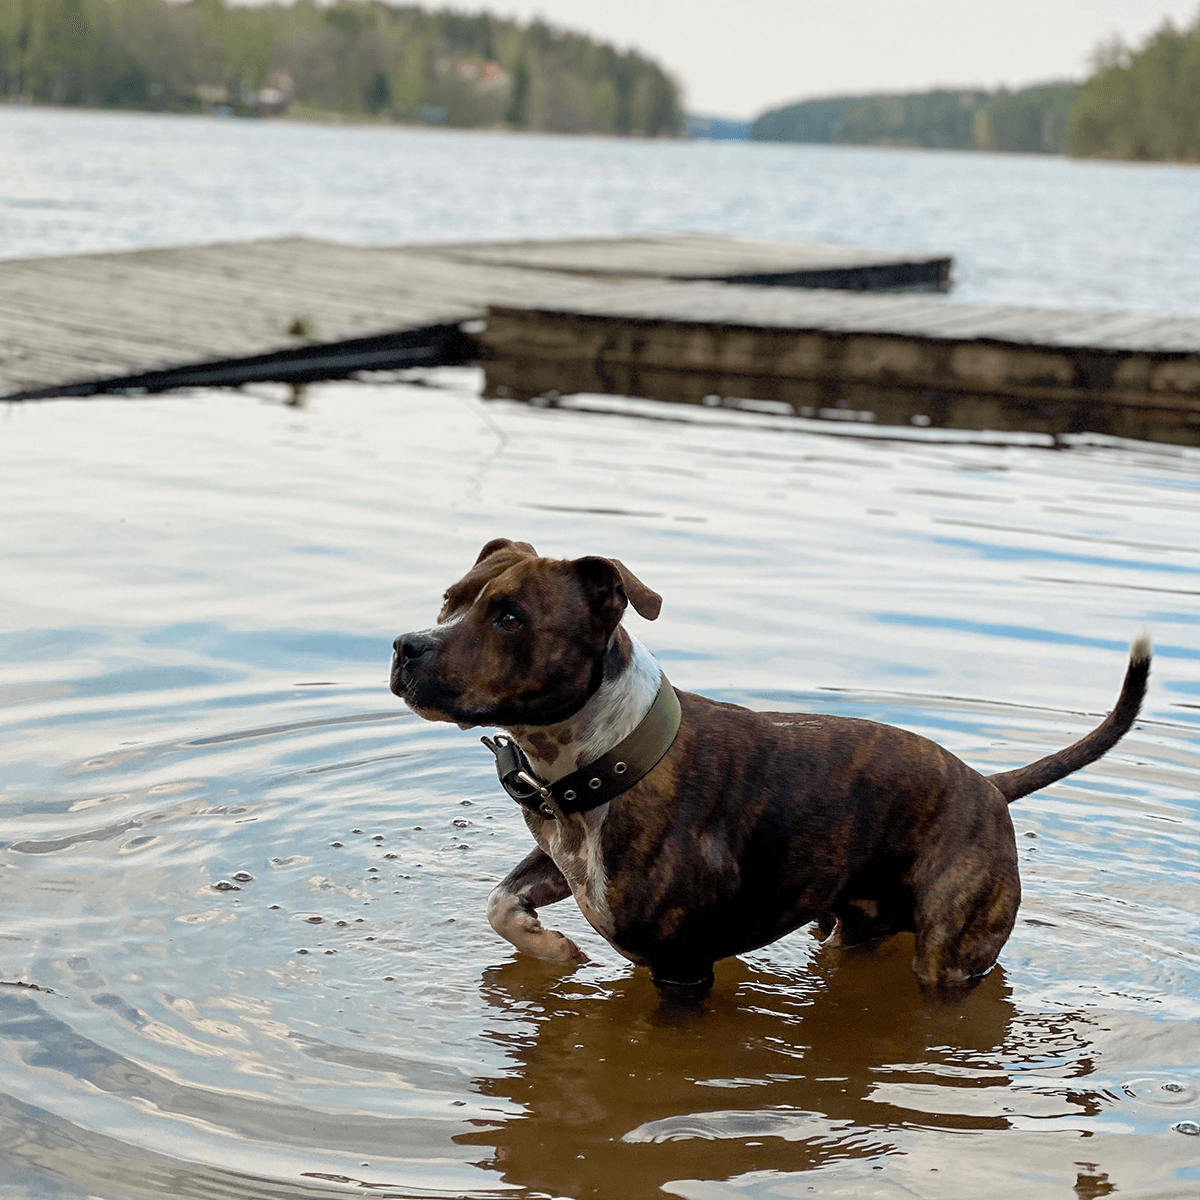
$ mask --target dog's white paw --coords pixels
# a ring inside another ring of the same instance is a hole
[[[545,928],[535,914],[521,913],[504,934],[516,948],[535,957],[548,961],[577,964],[588,962],[587,957],[572,940],[559,931]]]
[[[567,936],[556,930],[542,930],[544,940],[540,944],[544,949],[537,956],[546,960],[576,965],[584,965],[590,961],[585,953]]]
[[[535,912],[526,909],[515,901],[505,902],[503,897],[489,903],[489,920],[494,930],[520,951],[543,960],[567,964],[582,965],[590,960],[571,939],[558,931],[545,928]]]

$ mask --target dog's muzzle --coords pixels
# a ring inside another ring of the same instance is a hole
[[[390,687],[394,694],[402,696],[417,674],[431,662],[437,646],[436,640],[427,633],[416,632],[401,635],[395,639],[391,672]]]

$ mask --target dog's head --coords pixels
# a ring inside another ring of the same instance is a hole
[[[479,725],[504,727],[553,724],[574,715],[600,686],[605,658],[627,604],[649,620],[658,617],[662,598],[642,583],[619,560],[597,557],[561,561],[542,557],[528,543],[499,539],[487,542],[471,570],[448,590],[435,626],[396,638],[389,686],[425,719],[456,722],[464,727]]]

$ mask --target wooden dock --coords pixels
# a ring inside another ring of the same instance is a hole
[[[685,235],[681,237],[371,248],[299,239],[0,263],[0,399],[161,391],[183,386],[228,386],[256,380],[301,381],[348,376],[358,371],[484,359],[490,393],[519,397],[595,390],[691,402],[731,397],[784,404],[804,414],[957,427],[1097,432],[1200,444],[1200,320],[953,304],[936,295],[873,295],[869,288],[929,290],[945,284],[948,258],[825,246],[784,245]],[[841,282],[843,290],[811,289],[812,280]]]
[[[782,245],[714,237],[689,236],[627,239],[410,247],[360,247],[296,238],[233,244],[0,262],[0,399],[232,383],[258,378],[304,379],[337,376],[340,344],[480,320],[490,304],[515,304],[591,298],[653,278],[734,278],[801,286],[806,274],[826,285],[909,287],[914,277],[948,279],[949,258],[816,244]],[[384,346],[371,358],[360,345],[347,354],[341,374],[373,366],[422,365],[455,357],[439,332],[422,355],[421,339],[391,355]]]
[[[784,403],[803,415],[970,429],[1024,430],[1051,433],[1096,432],[1132,438],[1200,444],[1200,320],[994,306],[953,305],[926,297],[871,296],[698,284],[670,284],[534,307],[490,306],[481,339],[492,355],[486,366],[491,393],[518,397],[571,392],[601,392],[694,402],[732,397]]]

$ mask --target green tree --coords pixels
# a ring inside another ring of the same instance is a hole
[[[1200,159],[1200,14],[1190,27],[1178,31],[1168,21],[1136,51],[1115,40],[1101,45],[1094,56],[1093,73],[1082,86],[1069,120],[1068,135],[1072,152],[1078,155],[1136,159]]]
[[[391,102],[391,87],[387,75],[381,70],[376,70],[368,82],[364,91],[365,106],[368,112],[376,114],[389,107]]]
[[[513,70],[509,105],[506,115],[506,121],[515,128],[524,128],[527,123],[527,110],[530,81],[528,64],[523,54],[517,61]]]

